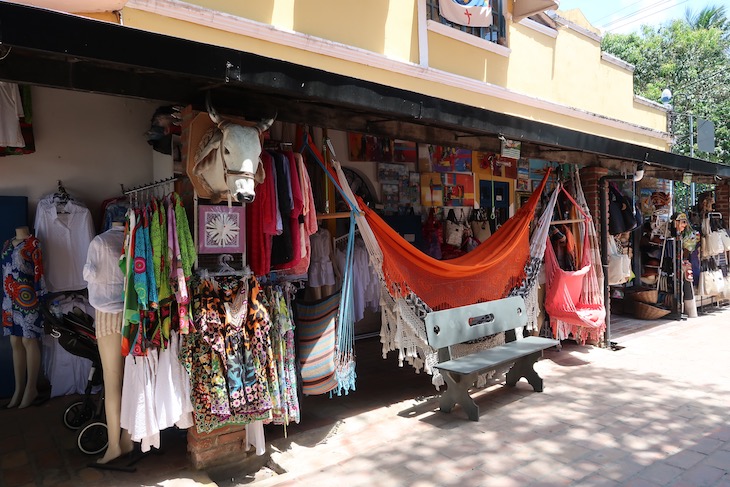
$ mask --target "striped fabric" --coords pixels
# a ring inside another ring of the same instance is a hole
[[[297,315],[296,324],[299,341],[299,360],[301,368],[303,394],[314,395],[327,393],[336,388],[338,384],[335,375],[335,366],[334,357],[335,351],[336,319],[340,301],[340,292],[319,301],[308,303],[296,302]]]

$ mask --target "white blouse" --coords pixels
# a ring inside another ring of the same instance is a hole
[[[83,277],[88,284],[88,290],[89,302],[96,310],[107,313],[118,313],[124,310],[124,276],[119,265],[119,260],[123,249],[124,227],[117,226],[95,237],[89,245],[87,255],[86,263],[83,269]]]
[[[38,204],[35,220],[35,234],[43,246],[43,259],[47,290],[51,292],[58,292],[78,290],[86,288],[87,284],[83,277],[83,269],[86,261],[89,245],[95,235],[90,210],[78,202],[70,200],[59,211],[52,194],[43,198]]]

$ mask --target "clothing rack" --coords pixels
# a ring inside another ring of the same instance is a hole
[[[341,248],[340,245],[345,244],[349,238],[349,234],[344,234],[344,235],[334,238],[333,239],[333,246],[336,248]],[[361,235],[360,234],[360,230],[356,228],[355,232],[355,236]]]
[[[123,195],[128,195],[155,188],[174,182],[178,179],[177,175],[169,178],[164,179],[140,186],[125,190],[123,183],[121,186]]]

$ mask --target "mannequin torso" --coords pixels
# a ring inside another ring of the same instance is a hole
[[[30,236],[29,228],[26,226],[22,226],[15,229],[15,237],[12,241],[13,246],[17,247],[21,243]]]

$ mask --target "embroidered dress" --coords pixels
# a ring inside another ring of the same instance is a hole
[[[5,241],[0,258],[0,263],[2,274],[2,322],[4,334],[26,338],[41,338],[43,331],[43,324],[40,308],[41,299],[46,293],[46,289],[43,268],[41,246],[37,238],[30,236],[16,246],[12,245],[12,240]]]

